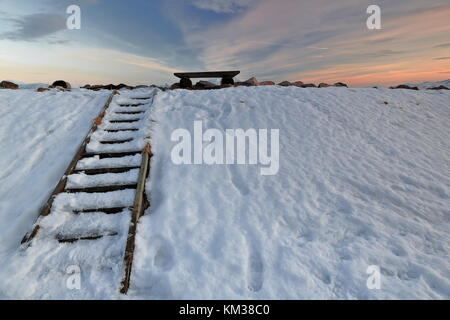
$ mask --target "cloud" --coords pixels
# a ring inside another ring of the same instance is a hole
[[[450,43],[445,43],[437,45],[436,44],[435,48],[448,48],[450,47]]]
[[[383,49],[385,50],[380,50],[376,52],[373,52],[366,55],[372,57],[378,58],[376,57],[384,57],[406,53],[405,51],[399,51],[388,49]]]
[[[449,57],[443,57],[433,58],[433,60],[449,60],[450,59],[450,55]]]
[[[20,17],[22,18],[8,19],[15,24],[17,28],[16,30],[0,34],[0,39],[5,39],[19,41],[31,41],[51,35],[66,28],[66,20],[62,15],[47,13],[37,13]]]
[[[253,76],[273,80],[303,80],[308,81],[347,80],[354,73],[352,80],[359,85],[378,82],[385,77],[393,82],[402,77],[413,77],[414,73],[409,72],[408,68],[423,77],[438,73],[439,67],[431,65],[432,52],[430,42],[444,43],[450,29],[447,22],[450,12],[450,6],[445,1],[435,0],[432,5],[415,0],[400,0],[394,4],[385,3],[383,13],[382,30],[367,30],[365,21],[367,4],[357,0],[343,0],[338,3],[325,0],[318,0],[313,3],[295,0],[266,0],[257,2],[242,14],[235,16],[228,20],[194,29],[190,25],[188,20],[182,29],[186,43],[197,51],[199,60],[203,63],[206,69],[240,69],[243,78]],[[331,75],[336,65],[342,66],[336,76]],[[429,59],[429,64],[419,63],[425,59]],[[376,66],[383,66],[383,70],[378,70]],[[179,15],[177,20],[183,20],[183,16]],[[405,11],[405,5],[410,9]],[[414,25],[414,32],[410,31]]]
[[[200,9],[212,11],[218,13],[234,13],[242,11],[250,6],[258,0],[193,0],[192,5]]]

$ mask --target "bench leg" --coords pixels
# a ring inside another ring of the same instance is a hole
[[[234,82],[233,77],[226,76],[224,77],[223,77],[221,81],[221,85],[224,85],[229,84],[234,85]]]
[[[180,88],[192,88],[192,81],[188,78],[181,78],[180,83]]]

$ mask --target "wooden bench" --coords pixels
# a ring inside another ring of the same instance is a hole
[[[180,82],[180,88],[192,88],[192,83],[191,78],[221,78],[221,85],[230,84],[234,84],[233,78],[241,72],[239,71],[213,71],[209,72],[192,72],[178,73],[174,73],[175,76],[181,79]]]

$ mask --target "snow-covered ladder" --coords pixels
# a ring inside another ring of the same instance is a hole
[[[129,287],[135,244],[135,237],[137,229],[137,222],[149,205],[145,192],[145,181],[149,174],[150,160],[152,156],[150,145],[146,144],[144,150],[128,150],[120,150],[121,144],[125,145],[134,139],[132,138],[121,139],[118,135],[111,140],[98,141],[102,145],[114,145],[118,147],[105,152],[86,151],[92,136],[101,124],[114,96],[110,95],[105,105],[96,119],[92,127],[73,158],[63,176],[42,208],[35,224],[31,231],[24,236],[21,243],[29,246],[41,230],[40,221],[51,214],[54,206],[55,199],[59,196],[70,197],[70,194],[95,194],[95,196],[106,195],[110,192],[135,189],[134,201],[132,206],[112,206],[70,209],[73,214],[93,214],[97,213],[116,214],[131,210],[131,218],[123,259],[124,270],[120,290],[121,294],[127,294]],[[132,125],[140,121],[145,111],[134,109],[147,104],[143,102],[118,104],[118,109],[113,114],[115,118],[107,121],[115,129],[102,128],[101,130],[107,133],[131,133],[140,130]],[[113,237],[119,234],[114,231],[105,231],[101,232],[91,232],[87,234],[71,235],[57,235],[53,237],[60,243],[72,243],[80,241],[95,240],[105,237]],[[104,182],[108,180],[105,175],[111,174],[116,178],[133,171],[135,172],[139,169],[138,178],[135,183],[130,183],[129,179],[123,183],[116,181],[109,184]],[[103,160],[112,161],[117,164],[91,168],[79,166],[81,159],[93,159],[100,160],[99,165]],[[91,182],[86,185],[70,185],[70,177],[80,174]],[[137,156],[141,155],[140,165],[134,164],[130,165],[119,162],[123,159]],[[124,126],[114,127],[114,124],[124,124],[131,123],[130,127]],[[138,100],[147,100],[153,97],[130,98]],[[91,184],[97,178],[103,182]],[[122,108],[130,108],[130,111]]]

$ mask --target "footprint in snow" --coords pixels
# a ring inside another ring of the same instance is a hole
[[[173,249],[171,245],[165,240],[161,238],[153,239],[153,244],[155,249],[155,253],[153,259],[153,265],[158,269],[162,271],[166,271],[172,268],[174,264],[174,258]]]
[[[247,286],[250,291],[257,292],[262,288],[264,276],[264,265],[261,256],[258,251],[254,251],[250,253],[247,264]]]

